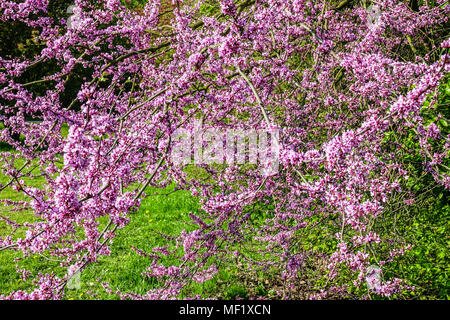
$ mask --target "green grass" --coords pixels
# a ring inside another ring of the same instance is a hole
[[[109,283],[111,289],[142,294],[155,287],[156,283],[141,275],[149,263],[148,259],[140,256],[129,248],[135,247],[150,253],[153,247],[166,245],[166,241],[154,231],[172,235],[176,235],[186,227],[188,212],[198,210],[198,201],[186,192],[179,191],[167,196],[151,196],[145,199],[139,211],[132,216],[130,224],[120,230],[112,246],[112,255],[100,258],[99,262],[91,265],[81,274],[81,290],[67,290],[66,299],[72,298],[76,299],[83,298],[107,299],[118,298],[107,294],[99,282],[104,281]],[[91,296],[87,295],[88,290],[92,292]]]
[[[113,289],[118,289],[124,292],[131,292],[144,293],[156,285],[149,280],[140,275],[149,263],[147,259],[129,249],[135,247],[150,252],[153,247],[165,244],[165,239],[158,235],[155,231],[167,234],[176,235],[188,226],[188,213],[198,211],[198,201],[185,191],[177,191],[167,196],[161,195],[150,196],[144,200],[142,205],[138,212],[132,215],[130,224],[117,232],[117,236],[112,246],[112,254],[100,258],[98,263],[91,264],[81,275],[81,290],[67,290],[66,298],[90,298],[87,292],[91,292],[93,298],[108,299],[115,298],[104,291],[100,282],[107,281]],[[20,280],[19,276],[16,272],[14,258],[20,257],[19,253],[12,251],[0,252],[0,294],[6,294],[12,290],[27,289],[29,285]],[[35,256],[21,260],[18,264],[26,267],[34,273],[48,271],[54,268],[60,272],[65,271],[55,263],[51,262],[36,254]],[[33,215],[29,212],[13,213],[9,211],[8,216],[20,223],[33,220]],[[2,198],[6,198],[18,200],[24,200],[21,195],[9,188],[1,194]],[[0,235],[7,235],[10,228],[4,223],[0,223]],[[2,213],[11,208],[1,208]]]
[[[89,265],[81,274],[81,288],[77,290],[66,289],[64,299],[116,299],[118,296],[108,294],[100,282],[107,282],[111,289],[142,294],[159,285],[155,282],[141,275],[149,263],[148,259],[142,257],[130,248],[134,247],[150,253],[153,247],[166,245],[167,240],[160,236],[157,232],[170,235],[177,235],[184,229],[192,230],[193,226],[188,215],[190,211],[196,213],[199,209],[198,199],[190,195],[190,192],[180,190],[166,195],[156,195],[168,193],[173,190],[173,186],[161,190],[148,188],[147,194],[154,194],[144,199],[138,211],[131,215],[130,223],[122,229],[117,231],[117,235],[111,247],[111,256],[101,256],[98,262]],[[15,290],[29,290],[33,288],[31,281],[22,281],[16,271],[16,265],[31,271],[33,275],[55,271],[60,277],[66,273],[66,268],[60,267],[58,262],[50,261],[40,254],[24,258],[21,252],[6,250],[0,252],[0,294],[8,294]],[[232,271],[222,271],[212,280],[205,284],[194,284],[190,286],[189,293],[214,295],[235,296],[246,296],[245,289],[236,290],[239,284],[226,288],[223,293],[219,293],[216,280],[229,283],[235,281],[237,277],[232,275],[236,273],[235,267],[231,266]],[[10,206],[6,207],[0,205],[0,214],[20,224],[39,220],[30,210],[26,211],[14,212]],[[23,194],[8,187],[0,193],[0,200],[5,199],[16,201],[26,200]],[[44,178],[23,178],[29,186],[40,188],[46,183]],[[0,220],[0,236],[10,235],[13,228]],[[204,173],[192,167],[189,171],[189,176],[203,177]],[[15,152],[9,145],[2,143],[0,147],[0,152]],[[14,234],[14,238],[24,237],[25,228],[19,228]],[[10,179],[0,172],[0,184],[6,184]],[[66,137],[68,133],[68,125],[62,125],[61,136]],[[15,164],[17,168],[24,164],[24,160],[18,159]],[[106,224],[106,218],[101,218],[99,230]],[[31,173],[38,174],[40,169],[36,169]]]
[[[152,195],[143,200],[141,207],[136,213],[131,215],[131,221],[127,226],[118,231],[111,248],[111,256],[101,256],[98,262],[89,265],[82,273],[80,279],[80,289],[66,289],[64,299],[116,299],[120,297],[106,292],[101,283],[106,281],[113,291],[119,290],[124,293],[131,292],[142,294],[159,285],[155,282],[141,274],[149,264],[148,259],[139,255],[130,248],[134,247],[150,253],[153,247],[166,245],[166,240],[155,232],[173,235],[178,235],[182,229],[193,229],[188,216],[189,211],[195,213],[199,210],[199,201],[187,191],[178,191],[165,195]],[[16,271],[16,265],[31,271],[35,276],[39,272],[44,273],[54,271],[59,275],[63,275],[67,269],[59,267],[57,262],[48,261],[42,256],[36,255],[23,259],[20,252],[7,250],[0,253],[0,294],[7,294],[14,290],[28,290],[32,288],[31,283],[22,281]],[[245,288],[239,287],[238,283],[231,286],[222,293],[218,292],[217,280],[230,282],[236,282],[237,278],[228,271],[221,271],[217,277],[205,284],[194,284],[189,289],[191,293],[214,295],[221,295],[225,297],[246,296]],[[7,216],[19,223],[36,220],[32,212],[22,212],[18,213],[8,212]],[[8,188],[0,195],[4,199],[24,200],[22,195]],[[0,223],[0,236],[8,234],[11,229],[4,223]],[[154,189],[147,193],[167,193],[171,188],[163,190]],[[37,186],[43,183],[42,179],[33,182]],[[0,208],[3,214],[12,208]],[[5,183],[6,178],[0,176],[0,183]],[[18,232],[17,236],[24,235]],[[20,258],[19,262],[14,260]]]

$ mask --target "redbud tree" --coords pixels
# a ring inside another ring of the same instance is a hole
[[[0,254],[12,249],[27,257],[36,253],[59,261],[69,272],[38,274],[33,291],[13,291],[3,299],[61,299],[69,279],[109,252],[117,231],[127,225],[151,187],[187,190],[200,199],[201,211],[188,214],[196,227],[165,238],[167,244],[147,252],[136,250],[150,261],[142,276],[158,279],[156,287],[145,294],[109,290],[123,298],[144,299],[178,298],[192,281],[202,283],[214,277],[225,261],[242,261],[249,272],[261,271],[278,275],[283,281],[282,297],[291,298],[301,275],[311,269],[311,260],[324,262],[319,274],[327,279],[316,298],[324,298],[337,292],[344,294],[357,293],[358,297],[388,296],[414,288],[397,276],[380,278],[382,270],[412,246],[382,222],[415,203],[421,192],[410,191],[409,179],[428,179],[431,188],[450,189],[448,154],[450,145],[445,113],[437,107],[442,85],[448,81],[449,62],[448,15],[450,8],[446,1],[354,0],[264,0],[174,1],[172,9],[163,11],[159,0],[149,0],[140,11],[130,9],[129,3],[116,0],[74,0],[70,21],[49,14],[50,0],[0,1],[0,23],[19,23],[31,29],[38,48],[32,56],[6,54],[0,57],[0,139],[13,149],[1,152],[2,174],[8,178],[0,187],[0,192],[13,189],[27,200],[0,199],[9,210],[2,211],[1,222],[10,233],[0,237]],[[176,143],[172,134],[179,128],[192,129],[195,121],[219,130],[252,129],[279,130],[278,171],[262,175],[259,167],[233,163],[176,165],[170,155]],[[36,218],[20,226],[9,214],[32,211]],[[202,177],[188,175],[193,165],[203,172]],[[32,183],[38,176],[46,180],[41,186]],[[68,135],[62,134],[62,126],[69,126]],[[420,178],[412,168],[421,168]],[[325,246],[331,250],[317,250],[317,246]]]

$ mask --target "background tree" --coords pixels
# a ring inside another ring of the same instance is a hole
[[[445,201],[449,188],[447,107],[449,58],[448,17],[449,6],[445,1],[417,2],[418,9],[407,1],[388,0],[375,3],[360,1],[257,0],[183,3],[175,0],[173,8],[161,13],[159,0],[146,3],[140,12],[127,9],[119,0],[75,1],[74,18],[70,29],[47,13],[47,0],[28,0],[22,3],[4,0],[0,6],[2,21],[20,23],[39,31],[39,49],[31,55],[0,57],[1,140],[15,149],[1,153],[4,174],[9,178],[0,188],[0,192],[11,187],[30,201],[1,200],[17,210],[32,210],[38,220],[22,226],[26,231],[17,234],[17,225],[10,218],[2,220],[12,229],[11,234],[0,238],[0,251],[16,249],[27,256],[37,253],[59,261],[71,271],[66,274],[49,273],[38,276],[34,292],[17,291],[2,298],[23,299],[55,299],[63,297],[65,286],[72,276],[111,251],[109,246],[120,228],[126,227],[149,187],[163,188],[171,184],[198,195],[202,211],[189,214],[195,227],[165,238],[167,244],[147,253],[137,251],[150,259],[144,276],[157,280],[155,288],[144,294],[114,291],[124,298],[164,299],[181,296],[192,281],[202,283],[214,277],[224,262],[241,262],[248,270],[270,272],[283,282],[279,295],[291,299],[301,277],[308,272],[315,273],[314,285],[324,289],[314,298],[391,296],[413,290],[413,283],[403,280],[393,266],[411,246],[412,237],[405,227],[428,204],[431,211],[449,209]],[[176,167],[169,156],[176,142],[170,139],[178,127],[193,130],[194,120],[201,120],[206,128],[280,130],[280,171],[263,176],[259,168],[233,164],[196,166],[200,173],[192,177],[192,166]],[[40,65],[53,66],[37,79],[25,77]],[[47,183],[39,189],[30,182],[37,176],[45,177]],[[17,142],[12,135],[23,134],[23,141]],[[68,135],[61,134],[63,126],[69,126]],[[160,22],[172,14],[169,25]]]

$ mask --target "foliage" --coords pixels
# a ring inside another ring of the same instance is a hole
[[[117,283],[104,286],[110,293],[124,299],[161,299],[208,296],[208,292],[195,287],[218,279],[232,263],[251,274],[267,274],[275,285],[271,297],[296,298],[306,282],[313,290],[302,298],[410,298],[415,290],[422,295],[446,296],[446,235],[448,226],[449,155],[448,108],[449,63],[448,14],[450,7],[446,1],[353,1],[267,0],[173,1],[172,9],[161,12],[168,3],[109,0],[98,1],[76,0],[70,28],[53,10],[55,2],[44,0],[22,1],[2,1],[0,8],[3,32],[10,28],[24,36],[16,41],[26,45],[3,50],[0,55],[0,102],[1,142],[9,148],[0,153],[5,179],[0,186],[0,191],[12,193],[0,201],[10,210],[0,216],[4,226],[0,241],[0,255],[16,249],[24,260],[37,255],[59,262],[50,272],[36,273],[18,267],[17,272],[35,284],[31,289],[18,288],[1,297],[7,299],[63,299],[68,281],[111,252],[113,241],[145,201],[151,201],[149,190],[173,187],[198,197],[200,208],[187,213],[188,225],[181,218],[178,230],[160,230],[163,243],[134,250],[148,262],[142,275],[151,285],[146,292],[132,292]],[[232,163],[178,165],[171,156],[177,145],[173,137],[179,128],[196,131],[196,120],[215,130],[255,129],[280,132],[280,139],[271,143],[272,150],[279,146],[279,157],[271,162],[259,161],[257,166]],[[230,286],[223,296],[249,297],[249,289],[238,284]],[[259,283],[255,292],[270,295],[268,289]],[[427,276],[437,275],[437,287],[430,286]],[[31,214],[34,218],[20,223],[13,219]],[[279,162],[279,170],[265,171],[275,163]]]

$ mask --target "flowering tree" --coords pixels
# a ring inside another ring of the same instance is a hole
[[[222,261],[231,257],[245,261],[249,268],[276,271],[284,281],[283,295],[289,298],[299,276],[307,268],[311,259],[321,259],[326,265],[327,286],[318,298],[334,292],[349,292],[349,286],[361,288],[361,296],[372,293],[387,296],[409,287],[399,279],[381,279],[381,270],[410,246],[380,228],[380,221],[400,207],[413,204],[416,195],[407,187],[411,174],[408,158],[418,159],[425,176],[434,178],[432,184],[449,190],[450,180],[448,173],[449,139],[439,110],[435,108],[441,83],[448,80],[450,41],[445,38],[450,6],[444,0],[407,2],[395,0],[366,1],[248,0],[199,1],[189,6],[175,0],[173,10],[161,12],[159,0],[148,1],[141,12],[130,10],[118,0],[75,0],[69,27],[65,20],[52,18],[46,13],[50,0],[1,1],[0,6],[2,22],[20,21],[36,31],[42,48],[34,57],[0,56],[0,103],[1,141],[13,147],[14,151],[1,152],[2,172],[9,180],[0,187],[0,192],[11,188],[27,197],[27,201],[0,200],[17,211],[32,210],[37,219],[20,227],[10,216],[0,216],[12,233],[0,238],[0,251],[19,250],[26,256],[38,253],[57,259],[71,270],[65,276],[56,273],[39,275],[33,292],[15,291],[3,299],[57,299],[63,297],[65,287],[71,276],[108,253],[117,230],[126,226],[150,186],[162,188],[173,183],[199,197],[203,213],[190,216],[198,228],[167,239],[167,246],[155,248],[152,253],[138,252],[150,259],[145,276],[158,278],[159,286],[144,295],[117,292],[124,298],[159,299],[178,297],[190,281],[203,282],[213,277]],[[170,155],[177,142],[172,135],[180,128],[194,130],[195,120],[220,130],[256,129],[279,130],[279,171],[264,175],[256,166],[199,164],[208,179],[188,177],[188,165],[176,165]],[[309,244],[308,236],[319,232],[336,251],[319,255]],[[24,82],[29,71],[46,69],[41,79]],[[32,184],[37,175],[46,179],[45,186],[37,187]],[[180,262],[167,266],[162,257],[172,256]],[[167,14],[173,17],[169,25],[159,23]],[[406,141],[417,140],[418,146],[409,149]],[[67,136],[60,132],[65,124],[70,128]],[[19,227],[27,230],[22,236],[14,233]],[[109,222],[101,227],[99,219],[106,216]]]

